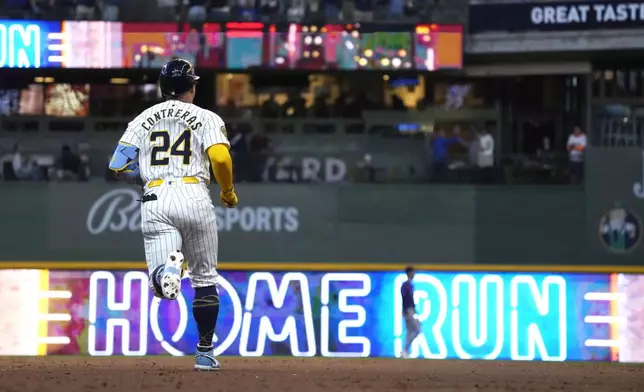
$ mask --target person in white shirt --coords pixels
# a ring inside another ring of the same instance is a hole
[[[13,150],[12,165],[14,173],[17,179],[22,180],[36,180],[40,179],[40,170],[35,162],[30,160],[23,156],[21,146],[18,144],[16,144]]]
[[[493,138],[486,128],[481,129],[470,144],[470,154],[478,172],[477,182],[490,183],[494,181],[494,150],[495,144]]]
[[[567,144],[567,149],[569,153],[569,163],[571,178],[574,183],[579,183],[583,180],[584,170],[584,162],[587,139],[585,135],[579,126],[575,126],[573,129],[573,133],[569,136]]]

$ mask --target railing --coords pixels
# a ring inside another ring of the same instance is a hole
[[[603,111],[596,114],[594,120],[594,128],[591,137],[591,144],[596,146],[605,147],[642,147],[644,144],[644,110],[640,109],[623,111],[619,110],[611,112]]]
[[[370,134],[385,133],[392,134],[410,134],[432,131],[436,123],[447,123],[466,122],[481,123],[491,121],[498,121],[499,113],[498,109],[478,109],[456,110],[429,109],[422,111],[405,112],[384,110],[376,111],[363,111],[360,117],[353,119],[333,118],[327,119],[305,118],[292,118],[266,119],[254,115],[224,118],[228,126],[248,126],[257,131],[271,133],[305,134],[310,133],[351,134],[361,133]],[[36,134],[40,136],[68,134],[89,137],[103,135],[120,136],[132,119],[131,117],[87,117],[83,118],[39,116],[11,116],[0,118],[0,137],[6,137]]]
[[[360,119],[330,119],[298,118],[266,119],[253,116],[226,118],[229,134],[245,130],[265,134],[270,138],[272,147],[270,154],[254,164],[253,170],[261,172],[250,175],[254,181],[300,182],[329,182],[342,181],[388,183],[411,182],[486,183],[520,184],[525,183],[552,183],[561,184],[570,182],[565,156],[555,156],[554,152],[546,156],[506,155],[497,160],[495,169],[480,171],[473,165],[467,155],[452,155],[447,172],[440,179],[435,175],[424,139],[425,132],[430,131],[442,123],[465,123],[481,124],[491,121],[498,121],[499,113],[496,109],[464,110],[449,110],[432,109],[419,112],[365,111]],[[82,145],[90,159],[93,175],[104,176],[106,163],[112,153],[114,145],[132,118],[93,117],[81,118],[65,118],[16,116],[0,118],[0,156],[9,153],[14,142],[25,142],[28,152],[44,152],[51,155],[59,151],[61,144]],[[337,169],[333,165],[342,165],[342,176],[324,171]],[[237,161],[238,172],[250,171],[241,166],[248,164]],[[311,174],[311,167],[317,167],[315,176]],[[248,160],[256,159],[249,155]]]

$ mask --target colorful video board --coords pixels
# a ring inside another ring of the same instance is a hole
[[[317,71],[326,70],[348,71],[361,69],[372,70],[406,70],[429,71],[461,69],[463,60],[463,31],[460,25],[426,25],[408,26],[405,31],[356,25],[308,25],[292,24],[281,26],[253,22],[237,23],[206,23],[199,33],[188,25],[180,26],[175,23],[134,23],[83,21],[32,21],[0,20],[0,68],[69,68],[92,69],[129,68],[160,68],[163,63],[174,57],[181,57],[191,60],[197,67],[235,71],[256,67],[270,69],[303,70]]]

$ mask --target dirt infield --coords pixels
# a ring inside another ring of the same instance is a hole
[[[261,392],[272,391],[297,391],[302,392],[325,391],[343,392],[350,391],[489,391],[493,390],[530,391],[562,390],[571,391],[627,391],[644,390],[644,367],[638,365],[501,362],[361,359],[222,358],[223,369],[219,372],[199,373],[192,371],[193,358],[153,357],[134,358],[58,357],[2,357],[0,361],[0,391],[17,392],[37,391],[41,392],[114,391],[122,392],[209,391]]]

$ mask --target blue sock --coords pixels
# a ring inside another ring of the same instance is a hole
[[[207,286],[209,287],[196,288],[193,303],[193,316],[197,324],[199,335],[198,351],[208,351],[212,349],[212,342],[217,320],[219,309],[219,298],[216,286]]]

